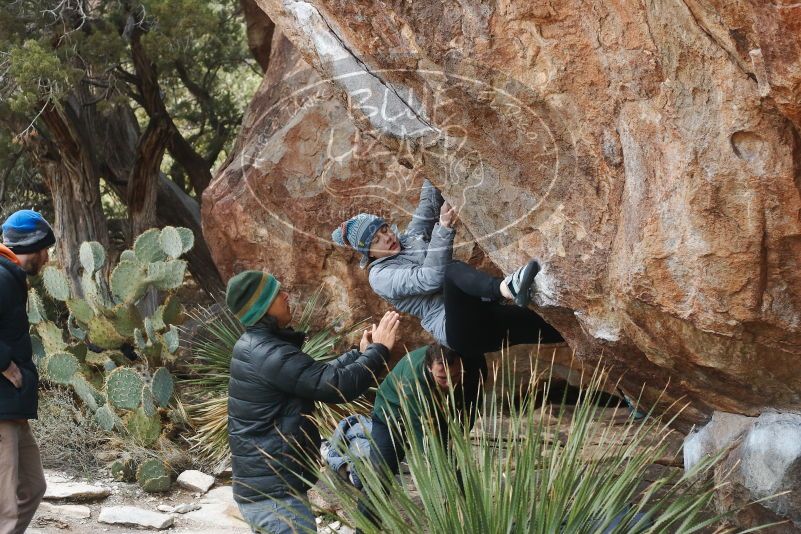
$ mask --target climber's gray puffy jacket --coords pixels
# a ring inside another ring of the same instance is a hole
[[[369,282],[374,291],[398,310],[419,317],[422,327],[427,331],[441,344],[447,346],[445,326],[445,309],[442,291],[445,268],[452,260],[455,230],[444,227],[436,223],[443,200],[438,191],[426,179],[421,192],[420,202],[407,230],[400,235],[401,253],[373,261],[369,266]]]
[[[294,330],[277,328],[272,318],[266,317],[262,321],[248,328],[234,346],[230,372],[228,410],[229,443],[232,455],[233,491],[237,502],[252,502],[306,491],[317,480],[317,469],[309,462],[319,456],[320,438],[318,430],[311,418],[316,401],[335,403],[353,400],[375,383],[374,375],[384,369],[389,352],[383,344],[372,344],[362,353],[353,349],[331,362],[319,362],[300,350],[305,334]]]

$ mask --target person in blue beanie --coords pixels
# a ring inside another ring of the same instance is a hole
[[[46,486],[39,449],[30,428],[28,420],[37,418],[38,404],[38,374],[33,359],[27,312],[27,276],[35,276],[48,261],[48,249],[56,242],[52,228],[40,214],[30,209],[14,212],[2,225],[3,243],[0,247],[0,374],[0,487],[0,534],[21,534],[26,530],[44,495]]]
[[[427,179],[423,185],[419,203],[408,228],[402,233],[379,216],[361,213],[343,222],[332,233],[332,240],[340,246],[351,248],[359,253],[361,266],[367,268],[369,282],[374,292],[398,310],[419,317],[422,327],[432,335],[436,341],[460,354],[466,367],[477,366],[486,373],[485,353],[500,350],[503,345],[552,343],[564,341],[559,332],[528,307],[535,287],[534,278],[541,268],[536,260],[532,260],[503,279],[491,276],[464,263],[452,259],[456,212]],[[507,304],[505,300],[513,301],[514,305]]]

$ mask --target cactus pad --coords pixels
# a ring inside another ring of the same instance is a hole
[[[88,304],[95,309],[101,308],[104,304],[102,296],[100,295],[100,291],[91,273],[84,272],[81,278],[81,286],[84,297]]]
[[[178,288],[183,283],[186,267],[186,262],[182,260],[174,260],[165,262],[156,262],[152,263],[147,266],[147,282],[152,283],[158,290],[166,290]]]
[[[35,289],[30,289],[28,297],[28,319],[31,324],[37,324],[43,321],[47,320],[47,315],[40,297]]]
[[[67,307],[72,315],[79,321],[85,324],[89,322],[95,315],[90,305],[84,299],[70,299],[66,301]]]
[[[112,431],[114,428],[119,426],[120,420],[118,417],[107,404],[99,407],[94,413],[96,421],[101,428],[107,431]]]
[[[184,254],[193,248],[194,242],[194,234],[189,228],[179,227],[177,229],[181,237],[182,245],[182,254]]]
[[[132,437],[140,443],[144,445],[153,445],[158,439],[161,433],[161,421],[159,415],[148,416],[141,407],[130,415],[127,422],[127,428]]]
[[[147,492],[161,492],[169,490],[171,479],[164,463],[160,460],[152,458],[144,461],[137,470],[136,474],[136,478],[143,490]]]
[[[183,243],[181,235],[175,227],[167,226],[162,229],[159,238],[159,242],[162,249],[169,258],[176,259],[183,253]]]
[[[93,412],[99,409],[105,402],[103,396],[80,374],[75,373],[72,378],[71,384],[75,392],[85,405]]]
[[[143,326],[145,334],[146,333],[148,340],[152,341],[156,339],[156,333],[154,328],[153,323],[149,317],[145,317],[143,321]]]
[[[111,320],[102,315],[96,315],[88,324],[88,336],[90,341],[94,344],[104,349],[115,349],[121,347],[127,339],[117,332],[113,323]]]
[[[157,261],[162,261],[166,259],[166,255],[163,250],[160,243],[160,237],[161,233],[159,229],[152,228],[141,234],[136,240],[134,244],[134,251],[139,262],[145,263],[149,263]]]
[[[135,329],[142,324],[142,319],[140,314],[136,307],[132,304],[121,304],[112,309],[113,313],[112,321],[117,332],[121,335],[127,337],[131,337]]]
[[[39,336],[37,335],[31,335],[31,341],[33,358],[34,362],[38,367],[46,355],[44,346]]]
[[[114,295],[123,302],[128,303],[133,303],[140,299],[144,294],[147,288],[145,281],[146,270],[142,264],[129,261],[121,261],[114,269],[111,276],[111,290]]]
[[[80,247],[79,256],[81,264],[85,272],[94,273],[103,267],[105,263],[106,257],[105,251],[103,247],[100,243],[93,241],[89,242],[84,242]]]
[[[73,377],[79,368],[79,362],[72,354],[66,353],[56,353],[47,357],[45,366],[48,378],[52,381],[59,384],[66,385],[70,384]]]
[[[70,298],[70,288],[66,277],[63,272],[51,266],[46,266],[42,274],[44,286],[47,292],[56,300],[65,301]]]
[[[136,328],[134,331],[133,336],[136,347],[141,351],[144,351],[148,347],[147,342],[140,329]]]
[[[158,307],[152,318],[155,329],[159,331],[166,329],[170,324],[181,324],[183,321],[183,307],[178,298],[174,295],[170,295],[161,306]]]
[[[158,405],[163,408],[167,408],[174,392],[174,381],[170,372],[164,367],[159,367],[153,375],[151,386],[151,390],[154,398]]]
[[[85,361],[87,356],[88,350],[86,344],[81,342],[77,342],[66,347],[66,351],[74,356],[81,363]]]
[[[85,330],[80,327],[75,320],[74,315],[70,314],[67,321],[67,327],[70,334],[73,337],[80,340],[84,340],[87,334]]]
[[[142,397],[142,409],[145,415],[149,417],[155,416],[157,412],[155,402],[152,391],[148,385],[144,385],[141,393]]]
[[[131,457],[125,457],[116,460],[112,463],[110,469],[112,477],[117,481],[130,483],[136,481],[136,463]]]
[[[63,339],[62,331],[55,323],[48,321],[44,321],[35,326],[40,338],[45,349],[46,353],[50,354],[63,351],[67,346]]]
[[[171,326],[169,331],[168,331],[162,335],[162,339],[165,347],[170,354],[174,354],[179,347],[180,340],[178,330],[174,325]]]
[[[109,403],[118,408],[123,409],[132,410],[137,408],[141,401],[141,394],[143,383],[139,375],[132,369],[125,367],[120,367],[115,369],[108,375],[105,388]]]
[[[119,261],[126,261],[137,262],[139,261],[134,251],[129,249],[128,249],[126,250],[125,250],[120,254]]]

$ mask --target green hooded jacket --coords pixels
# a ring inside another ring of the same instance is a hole
[[[422,443],[423,427],[428,413],[436,417],[440,437],[447,440],[448,432],[448,420],[444,408],[449,405],[448,392],[439,389],[425,364],[426,345],[406,354],[379,386],[372,415],[393,430],[400,424],[403,429],[407,440],[413,438]],[[480,369],[465,369],[462,384],[454,390],[454,405],[462,407],[467,410],[469,427],[472,428],[475,416],[475,407],[480,399],[481,391],[480,385],[482,381]],[[413,428],[405,428],[401,403],[403,397],[409,399],[408,407]],[[424,399],[428,408],[420,401]]]

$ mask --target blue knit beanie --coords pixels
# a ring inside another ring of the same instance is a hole
[[[41,214],[33,210],[21,210],[14,213],[2,224],[3,244],[17,254],[25,254],[37,252],[55,244],[55,237],[51,227]]]
[[[380,228],[386,224],[385,220],[375,215],[365,213],[361,213],[343,222],[339,227],[333,231],[331,236],[334,242],[342,247],[347,245],[351,247],[362,255],[362,265],[366,264],[369,258],[369,251],[373,238]]]

